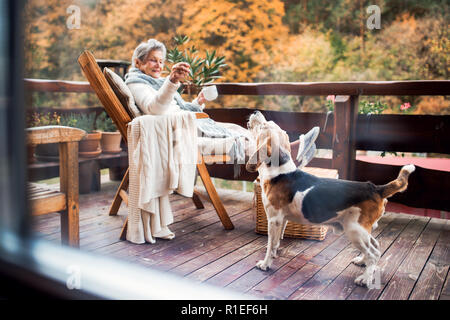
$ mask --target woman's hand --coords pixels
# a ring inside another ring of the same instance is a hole
[[[179,62],[173,66],[171,72],[169,76],[169,80],[173,83],[177,84],[181,81],[185,80],[189,74],[190,69],[190,65],[188,63],[184,62]]]
[[[200,92],[198,96],[197,97],[197,101],[199,105],[203,105],[207,101],[205,97],[204,96],[203,92]]]

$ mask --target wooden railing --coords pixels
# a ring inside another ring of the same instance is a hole
[[[295,139],[301,133],[306,132],[314,126],[321,126],[321,133],[317,141],[318,148],[333,149],[332,159],[315,159],[311,162],[312,166],[338,169],[340,178],[361,181],[369,180],[377,184],[383,184],[395,178],[398,174],[400,166],[376,164],[356,160],[356,150],[394,151],[407,152],[428,152],[450,154],[450,116],[416,115],[364,115],[358,114],[359,95],[450,95],[450,81],[391,81],[357,82],[305,83],[278,83],[244,84],[236,83],[216,84],[220,95],[336,95],[335,110],[331,117],[326,121],[327,114],[264,111],[266,118],[275,121]],[[411,206],[450,211],[450,172],[429,169],[418,167],[416,171],[410,178],[410,182],[407,192],[395,195],[391,200]],[[244,125],[253,109],[215,109],[205,111],[216,121],[226,121]],[[220,176],[224,178],[231,174],[230,169],[216,165],[209,167],[212,176]],[[251,181],[255,177],[245,172],[240,178]]]
[[[395,178],[398,174],[400,166],[374,164],[356,160],[356,150],[396,151],[405,152],[428,152],[450,154],[450,116],[414,115],[362,115],[357,113],[359,95],[450,95],[450,81],[402,81],[356,82],[304,83],[226,83],[216,84],[221,95],[336,95],[335,109],[333,114],[314,113],[282,112],[261,110],[268,119],[274,121],[287,131],[292,140],[297,139],[299,134],[306,132],[314,126],[320,126],[321,132],[317,141],[318,148],[334,150],[331,159],[313,159],[311,166],[338,169],[340,178],[361,181],[369,180],[377,184],[383,184]],[[448,194],[450,189],[450,172],[440,171],[417,167],[416,171],[410,178],[410,182],[407,192],[395,195],[391,200],[411,206],[450,211],[450,202]],[[50,81],[25,79],[26,89],[38,91],[67,92],[91,92],[87,82],[60,81]],[[247,119],[255,109],[231,108],[205,110],[211,118],[217,121],[235,123],[245,127]],[[253,181],[257,175],[247,172],[242,165],[240,176],[234,177],[233,166],[216,164],[208,166],[211,176],[220,178]]]

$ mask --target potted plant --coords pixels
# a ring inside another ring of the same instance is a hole
[[[120,148],[121,140],[121,135],[116,126],[112,120],[105,111],[99,117],[97,123],[97,128],[102,131],[101,144],[101,148],[103,153],[111,154],[115,154],[120,153],[122,149]]]
[[[87,135],[80,141],[79,146],[79,156],[84,157],[95,157],[99,155],[102,151],[100,145],[100,140],[103,132],[95,130],[95,126],[96,114],[92,112],[91,113],[69,114],[61,117],[61,124],[73,127],[79,128],[87,132]]]
[[[211,83],[217,79],[221,78],[220,73],[220,69],[226,67],[225,61],[225,57],[216,55],[216,51],[214,49],[211,53],[206,50],[204,58],[200,58],[198,49],[194,45],[187,49],[187,44],[191,39],[187,36],[175,36],[174,38],[175,48],[167,50],[167,60],[170,65],[166,65],[166,72],[170,72],[170,67],[174,64],[180,62],[187,62],[190,66],[190,72],[186,83],[185,83],[179,88],[180,93],[186,93],[189,95],[195,95],[199,93],[202,86]]]
[[[49,144],[42,144],[35,146],[27,146],[28,159],[28,163],[34,163],[35,158],[41,161],[54,161],[59,159],[58,144],[54,143]],[[34,127],[54,125],[61,125],[61,117],[55,112],[51,113],[51,112],[44,113],[38,112],[34,112],[27,115],[27,127]]]

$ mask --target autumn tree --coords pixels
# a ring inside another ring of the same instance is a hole
[[[94,51],[96,56],[100,58],[130,60],[134,49],[138,44],[151,38],[155,38],[166,44],[176,35],[176,29],[182,22],[184,8],[186,4],[187,0],[136,0],[131,2],[123,0],[109,1],[101,0],[89,14],[85,38],[85,43],[86,47]]]
[[[67,8],[75,1],[41,0],[27,1],[24,12],[24,44],[25,66],[25,74],[27,77],[44,78],[52,78],[50,79],[63,78],[70,79],[70,73],[74,68],[76,61],[76,54],[72,55],[73,51],[72,41],[74,36],[77,31],[67,28]]]
[[[173,47],[172,39],[176,35],[186,35],[190,37],[189,45],[195,45],[201,55],[216,49],[218,55],[225,55],[228,68],[222,75],[223,82],[326,81],[351,81],[426,79],[448,79],[450,71],[450,60],[448,25],[450,14],[448,0],[372,0],[273,0],[132,0],[28,0],[25,5],[24,16],[25,77],[74,80],[85,80],[77,62],[78,55],[85,49],[93,51],[96,58],[130,60],[135,46],[151,37],[162,41],[169,48]],[[280,110],[325,111],[320,101],[303,97],[225,96],[208,105],[220,107],[254,107]],[[412,102],[415,112],[440,113],[439,105],[445,113],[449,106],[440,99],[418,97],[414,98],[382,97],[392,107],[385,112],[396,112],[400,103]],[[39,100],[39,104],[58,106],[91,105],[99,102],[77,94],[73,100],[61,101],[45,97]],[[364,26],[368,17],[367,6],[375,4],[381,8],[381,29],[369,30]],[[68,9],[71,4],[81,9],[81,29],[67,28]]]
[[[260,72],[269,61],[269,53],[279,37],[287,33],[287,29],[282,23],[282,18],[284,14],[284,7],[282,2],[278,0],[200,0],[189,4],[185,11],[182,25],[177,29],[178,33],[188,35],[197,46],[203,49],[215,49],[222,55],[226,56],[226,63],[231,67],[226,71],[224,81],[254,81]]]

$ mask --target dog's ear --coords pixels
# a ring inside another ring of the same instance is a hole
[[[278,150],[278,152],[272,152],[271,161],[270,165],[273,166],[281,166],[288,162],[291,158],[290,151],[286,150],[282,147],[280,146]]]
[[[266,161],[270,161],[271,153],[271,138],[269,137],[265,139],[265,140],[251,156],[247,162],[246,166],[246,170],[250,172],[255,172],[258,170],[262,163]]]
[[[268,157],[267,159],[263,160],[268,166],[273,167],[278,167],[283,165],[287,163],[291,159],[290,150],[290,144],[281,143],[280,137],[285,138],[277,134],[272,136],[270,141],[272,144],[266,149],[268,149],[267,153]]]

